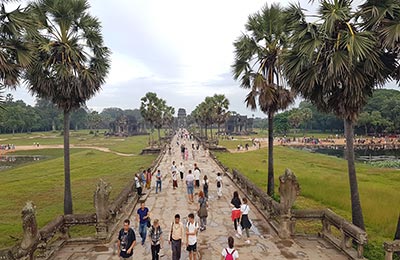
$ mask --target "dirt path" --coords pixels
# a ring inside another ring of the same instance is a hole
[[[19,151],[42,150],[40,149],[63,149],[63,145],[40,145],[39,147],[35,146],[16,146],[14,150],[6,151],[2,151],[3,153],[1,154],[6,154],[10,152]],[[121,156],[131,157],[132,156],[136,156],[135,154],[131,154],[121,153],[114,151],[110,150],[109,148],[96,146],[75,145],[74,145],[70,145],[70,149],[71,148],[92,149],[104,152],[111,153]]]

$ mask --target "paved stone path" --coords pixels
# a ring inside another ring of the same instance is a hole
[[[315,237],[299,237],[292,240],[281,240],[272,230],[269,225],[257,211],[251,203],[249,203],[251,210],[248,217],[254,222],[250,235],[250,244],[244,244],[245,238],[239,239],[235,237],[235,247],[239,252],[241,260],[262,259],[328,259],[343,260],[347,258],[323,240]],[[230,215],[231,208],[230,204],[231,196],[237,188],[228,177],[224,177],[223,195],[221,199],[217,199],[216,188],[216,174],[220,170],[213,160],[201,149],[195,153],[195,161],[190,154],[189,160],[184,162],[186,170],[193,169],[193,164],[196,162],[202,171],[202,177],[205,173],[210,178],[209,193],[209,213],[207,230],[198,234],[198,246],[200,259],[209,260],[219,260],[222,249],[227,246],[227,237],[235,234]],[[178,183],[179,187],[175,190],[172,189],[172,181],[170,175],[170,169],[173,159],[178,164],[182,161],[180,157],[180,150],[176,143],[176,137],[171,144],[172,150],[172,155],[165,154],[159,167],[165,177],[161,193],[155,195],[154,180],[151,190],[147,190],[146,206],[150,209],[152,219],[158,218],[163,229],[164,245],[162,251],[165,255],[160,259],[171,259],[171,251],[167,241],[170,226],[176,213],[180,214],[185,225],[187,219],[187,215],[191,212],[195,213],[198,204],[188,204],[185,184],[179,180]],[[79,243],[75,244],[70,243],[63,247],[52,259],[59,260],[108,260],[119,259],[115,251],[117,233],[110,243],[104,245]],[[133,259],[151,259],[150,243],[147,237],[145,245],[141,247],[140,242],[135,246]],[[137,223],[134,227],[138,241],[140,241]],[[134,220],[136,215],[137,205],[129,219]],[[188,259],[188,255],[183,247],[182,259]],[[188,145],[192,141],[186,141]],[[239,193],[242,199],[243,194]]]

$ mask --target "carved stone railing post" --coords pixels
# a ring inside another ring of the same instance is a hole
[[[280,198],[280,225],[279,236],[283,239],[290,238],[294,231],[293,228],[296,225],[293,223],[294,219],[292,219],[291,209],[296,199],[300,192],[300,187],[296,177],[290,169],[286,169],[284,174],[279,177],[280,184],[279,188]]]
[[[96,226],[96,237],[99,239],[106,239],[108,234],[108,222],[110,218],[109,205],[109,197],[111,190],[111,186],[101,179],[97,185],[96,190],[94,194],[94,205],[95,205],[97,221]]]

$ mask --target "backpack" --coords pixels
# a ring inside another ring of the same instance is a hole
[[[208,181],[205,181],[204,185],[204,189],[207,190],[208,190]]]
[[[221,186],[221,182],[219,181],[217,181],[217,188],[220,188]]]
[[[198,224],[195,220],[194,225],[194,227],[197,228],[196,236],[198,234],[199,230]],[[190,222],[188,221],[186,225],[186,226],[189,231],[189,228]]]
[[[227,249],[228,248],[225,248],[226,252],[225,260],[234,260],[233,253],[234,255],[235,250],[233,250],[230,254]]]

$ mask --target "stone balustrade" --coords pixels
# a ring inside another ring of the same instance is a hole
[[[96,212],[89,214],[80,214],[62,215],[57,217],[38,230],[37,226],[35,205],[31,202],[27,202],[26,206],[22,209],[23,236],[22,241],[18,244],[11,248],[0,250],[0,260],[22,260],[35,259],[34,254],[38,255],[36,258],[48,259],[54,251],[49,249],[49,245],[57,237],[60,246],[69,239],[69,227],[78,225],[93,226],[96,228],[96,236],[92,239],[101,240],[109,240],[113,229],[117,228],[118,217],[122,212],[121,210],[130,197],[135,204],[139,200],[135,190],[134,180],[130,181],[128,185],[120,192],[113,202],[108,201],[110,190],[109,185],[101,179],[96,188],[94,195],[94,203]],[[162,154],[160,154],[150,167],[154,172],[160,163],[162,158]]]
[[[309,220],[314,220],[322,223],[322,229],[316,234],[325,239],[330,243],[343,252],[351,259],[362,259],[364,246],[367,244],[367,233],[363,230],[354,225],[332,211],[328,209],[321,210],[307,209],[291,209],[295,198],[295,194],[301,190],[296,188],[297,184],[294,176],[289,169],[285,174],[280,177],[281,183],[281,187],[285,180],[290,180],[294,179],[293,183],[288,186],[290,188],[280,188],[280,191],[285,192],[284,196],[281,195],[281,202],[277,202],[237,170],[233,168],[232,173],[226,171],[226,175],[233,180],[242,191],[252,202],[256,206],[258,211],[267,219],[276,233],[283,239],[296,236],[296,221]],[[211,156],[222,169],[227,169],[212,153]],[[387,247],[389,252],[394,252],[394,247],[388,245]],[[335,227],[339,232],[332,232],[331,227]],[[288,200],[283,203],[282,198]],[[352,249],[354,244],[357,250]],[[293,190],[288,193],[287,194],[287,190]],[[283,197],[287,197],[291,197],[288,199]],[[281,178],[285,179],[282,182]],[[334,235],[339,234],[339,237]]]
[[[392,260],[393,258],[393,254],[397,252],[398,253],[400,253],[400,240],[393,240],[395,241],[388,242],[384,242],[384,247],[383,245],[385,252],[385,260]]]

